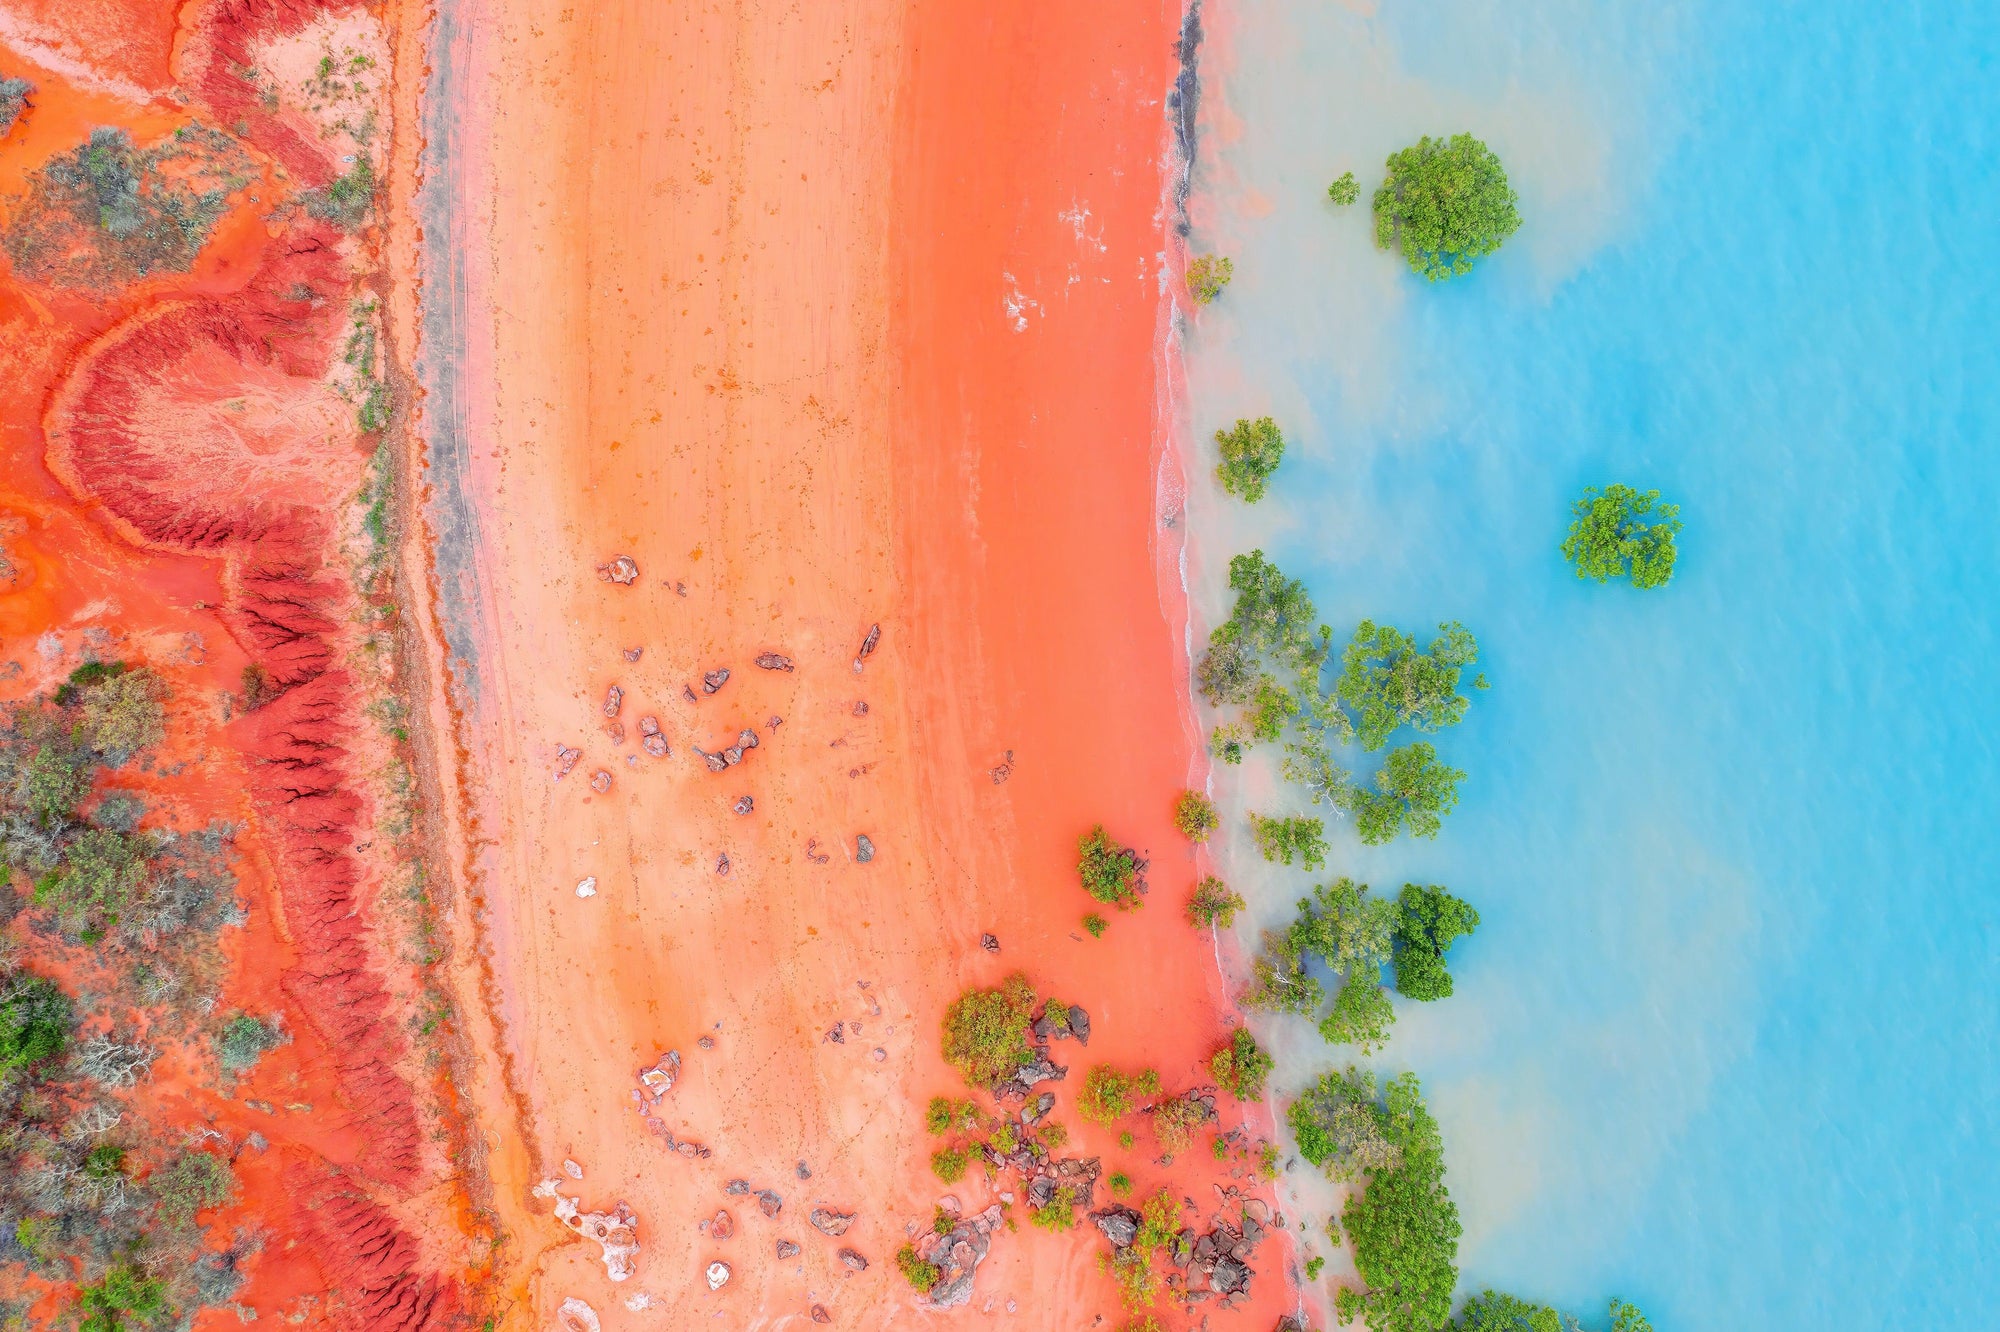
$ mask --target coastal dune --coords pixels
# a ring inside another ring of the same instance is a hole
[[[1070,1107],[1088,1061],[1157,1066],[1170,1092],[1201,1084],[1229,1011],[1209,941],[1181,917],[1197,863],[1168,820],[1173,797],[1200,774],[1188,713],[1169,417],[1160,412],[1167,113],[1181,12],[1167,3],[985,9],[869,0],[819,5],[491,4],[444,6],[434,38],[422,271],[432,276],[414,320],[430,503],[413,557],[427,569],[438,764],[460,906],[460,1002],[483,1058],[466,1092],[482,1122],[497,1220],[503,1325],[538,1326],[578,1298],[608,1327],[713,1326],[902,1326],[925,1318],[891,1258],[947,1192],[975,1211],[992,1199],[977,1176],[947,1190],[929,1174],[923,1103],[963,1087],[938,1056],[939,1017],[959,991],[1018,971],[1094,1017],[1057,1109],[1080,1153],[1214,1210],[1213,1184],[1247,1186],[1199,1145],[1169,1170],[1076,1120]],[[1117,1314],[1093,1230],[1056,1234],[1000,1233],[961,1320],[1002,1314],[1039,1328]],[[1098,821],[1151,856],[1151,900],[1090,938],[1075,841]],[[624,1281],[551,1215],[551,1193],[590,1213],[629,1208],[640,1248]],[[1248,1306],[1220,1319],[1265,1327],[1291,1302],[1282,1245],[1271,1241]],[[837,1242],[807,1224],[814,1207],[855,1214]],[[659,1065],[675,1076],[657,1100],[638,1075]]]

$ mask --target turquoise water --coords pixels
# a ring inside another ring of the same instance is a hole
[[[1417,1070],[1445,1128],[1452,1189],[1465,1214],[1464,1289],[1492,1284],[1594,1316],[1613,1293],[1639,1300],[1662,1331],[1989,1327],[2000,1304],[2000,708],[1993,686],[2000,561],[2000,5],[1937,3],[1427,4],[1249,0],[1216,17],[1195,240],[1237,255],[1237,284],[1189,337],[1194,429],[1272,410],[1300,442],[1255,516],[1200,487],[1190,501],[1196,602],[1214,614],[1225,554],[1255,543],[1306,579],[1339,634],[1365,614],[1416,629],[1457,617],[1479,635],[1493,688],[1439,748],[1472,778],[1440,841],[1368,851],[1343,838],[1335,865],[1391,889],[1407,878],[1448,884],[1483,912],[1481,931],[1455,951],[1456,997],[1403,1015],[1383,1066]],[[1390,146],[1463,127],[1482,134],[1515,170],[1526,227],[1473,278],[1427,287],[1370,247],[1364,204]],[[1567,502],[1586,483],[1655,485],[1685,507],[1681,568],[1669,590],[1646,594],[1574,581],[1557,557]],[[1336,214],[1320,192],[1346,167],[1360,171],[1364,206]],[[1257,906],[1269,918],[1299,885],[1265,883]],[[1255,770],[1226,777],[1259,796],[1270,780]],[[1310,1075],[1291,1040],[1285,1079]]]

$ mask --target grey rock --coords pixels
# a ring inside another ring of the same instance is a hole
[[[872,625],[865,636],[855,658],[855,663],[857,667],[873,653],[878,645],[881,633],[881,628],[878,622]]]
[[[851,1248],[843,1247],[837,1251],[837,1256],[843,1265],[851,1271],[860,1272],[867,1270],[869,1262],[863,1255]]]
[[[782,1211],[783,1201],[781,1195],[770,1189],[765,1189],[758,1192],[756,1196],[761,1210],[766,1217],[775,1218]]]
[[[608,689],[602,709],[604,715],[609,718],[614,718],[618,716],[622,706],[623,692],[622,688],[616,684],[612,684]]]
[[[990,953],[997,953],[1000,949],[999,941],[994,934],[987,932],[980,935],[980,944],[982,948]]]
[[[814,1228],[831,1237],[837,1237],[843,1235],[854,1221],[854,1214],[840,1212],[831,1208],[815,1207],[810,1211],[809,1220]]]
[[[1113,1206],[1090,1214],[1090,1219],[1113,1246],[1122,1249],[1130,1246],[1136,1238],[1141,1220],[1140,1214],[1134,1210],[1123,1206]]]
[[[1218,1259],[1209,1279],[1212,1288],[1224,1294],[1231,1294],[1247,1289],[1252,1273],[1246,1265],[1230,1256]]]
[[[738,1178],[728,1181],[725,1186],[725,1193],[730,1196],[741,1196],[750,1192],[750,1186],[747,1180]]]
[[[740,797],[732,804],[733,812],[739,815],[747,815],[754,811],[754,799],[748,794]]]
[[[641,742],[643,747],[648,754],[656,758],[662,758],[670,756],[671,750],[663,735],[656,731],[644,736]]]
[[[856,861],[863,863],[871,862],[874,857],[876,849],[871,839],[866,834],[858,834],[856,840]]]
[[[727,668],[721,668],[705,673],[703,677],[703,692],[711,695],[717,692],[730,678],[730,673]]]
[[[757,748],[760,743],[759,737],[754,729],[746,728],[739,733],[738,744],[742,749],[747,750]]]
[[[640,660],[643,652],[643,647],[624,648],[622,654],[625,661],[635,663]]]
[[[730,762],[723,754],[712,753],[702,750],[699,746],[695,746],[693,751],[703,759],[712,772],[721,772],[726,770]]]
[[[1082,1007],[1071,1005],[1068,1010],[1068,1020],[1071,1033],[1082,1044],[1087,1046],[1089,1040],[1091,1027],[1089,1015]]]
[[[774,671],[790,672],[795,668],[791,658],[775,652],[763,652],[755,658],[755,665],[762,669]]]
[[[776,1243],[776,1256],[781,1260],[789,1259],[798,1255],[801,1251],[801,1246],[794,1242],[784,1239],[779,1239]]]

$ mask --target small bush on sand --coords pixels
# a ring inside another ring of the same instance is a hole
[[[1101,938],[1108,928],[1108,921],[1103,917],[1092,912],[1083,918],[1082,923],[1086,931],[1094,938]]]
[[[240,1074],[255,1066],[265,1053],[285,1043],[284,1033],[276,1021],[266,1022],[247,1014],[238,1014],[225,1025],[217,1039],[218,1060],[223,1070],[231,1074]]]
[[[1191,924],[1200,927],[1218,926],[1229,929],[1236,915],[1247,906],[1244,899],[1218,877],[1211,875],[1203,878],[1197,885],[1188,905],[1188,918]]]
[[[1174,818],[1176,828],[1193,842],[1205,842],[1212,831],[1219,826],[1220,820],[1213,802],[1202,792],[1187,790],[1179,797],[1175,805]]]
[[[1096,825],[1090,833],[1079,839],[1079,874],[1083,888],[1094,900],[1124,909],[1137,908],[1145,889],[1144,872],[1147,863],[1132,849],[1120,846],[1109,837],[1103,825]]]
[[[963,1148],[952,1147],[938,1150],[932,1154],[931,1164],[934,1173],[944,1184],[955,1184],[965,1176],[969,1160],[968,1154]]]
[[[905,1244],[896,1253],[896,1263],[899,1270],[912,1287],[920,1292],[927,1292],[934,1288],[942,1278],[943,1273],[936,1265],[923,1261],[913,1245]]]
[[[1229,1043],[1213,1055],[1210,1062],[1211,1075],[1238,1100],[1246,1102],[1257,1101],[1263,1098],[1266,1079],[1275,1064],[1272,1057],[1262,1049],[1247,1027],[1238,1027],[1232,1033]]]
[[[1077,1111],[1086,1121],[1107,1126],[1135,1110],[1138,1098],[1157,1094],[1160,1084],[1157,1073],[1147,1069],[1129,1076],[1107,1065],[1096,1065],[1088,1073],[1078,1097]]]
[[[943,1020],[941,1050],[944,1059],[974,1086],[988,1086],[1000,1081],[1033,1057],[1028,1038],[1036,996],[1025,977],[1017,973],[992,990],[969,990],[950,1006]]]
[[[1190,294],[1198,304],[1205,305],[1214,301],[1228,285],[1233,276],[1233,263],[1230,258],[1213,255],[1202,255],[1192,261],[1187,268],[1187,278]]]

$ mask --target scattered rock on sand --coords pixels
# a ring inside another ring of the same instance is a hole
[[[713,671],[706,672],[703,677],[703,693],[713,695],[730,679],[730,671],[726,668],[719,668]]]
[[[558,744],[553,778],[560,780],[573,770],[581,756],[582,751]]]
[[[1119,1205],[1115,1205],[1090,1214],[1090,1219],[1115,1249],[1128,1248],[1136,1238],[1141,1220],[1140,1214],[1132,1209]]]
[[[707,1266],[705,1275],[708,1286],[711,1291],[717,1291],[730,1280],[731,1270],[728,1264],[716,1260]]]
[[[636,563],[630,556],[618,555],[606,563],[597,567],[597,572],[601,580],[610,582],[623,586],[630,585],[638,579],[640,571]]]
[[[801,1160],[795,1164],[795,1172],[798,1179],[803,1180],[811,1178],[811,1171],[805,1161]]]
[[[997,954],[1000,950],[1000,945],[996,935],[989,932],[980,934],[980,946],[986,951]]]
[[[862,664],[874,651],[878,645],[882,627],[878,623],[871,626],[864,638],[854,661],[854,668],[857,673],[862,669]]]
[[[572,1180],[580,1180],[584,1177],[582,1167],[572,1159],[564,1159],[563,1166],[565,1172]]]
[[[810,1307],[810,1319],[817,1324],[826,1325],[831,1323],[831,1317],[827,1310],[822,1305],[815,1303]]]
[[[622,745],[625,739],[625,730],[622,722],[614,719],[606,722],[602,728],[603,732],[615,744]]]
[[[971,1299],[976,1268],[988,1254],[991,1232],[1001,1224],[1002,1210],[996,1205],[971,1218],[960,1220],[945,1234],[932,1234],[918,1241],[916,1247],[920,1258],[940,1268],[941,1278],[928,1292],[926,1302],[934,1308],[952,1308],[966,1305]]]
[[[754,799],[747,794],[738,798],[732,805],[732,811],[738,815],[748,815],[754,811]]]
[[[558,1310],[557,1321],[561,1332],[601,1332],[601,1322],[595,1311],[585,1301],[572,1297],[564,1300]]]
[[[735,1231],[734,1221],[730,1213],[725,1209],[719,1209],[710,1224],[709,1234],[712,1239],[720,1241],[732,1238]]]
[[[698,746],[694,746],[694,752],[702,758],[712,772],[724,772],[730,765],[730,761],[724,754],[712,753],[703,750]],[[737,758],[740,762],[740,751]]]
[[[1091,1027],[1089,1015],[1082,1007],[1073,1005],[1068,1008],[1068,1021],[1071,1034],[1082,1044],[1087,1046],[1089,1039]]]
[[[827,1207],[815,1207],[810,1211],[809,1220],[814,1228],[831,1237],[842,1236],[854,1221],[854,1214],[841,1212]]]
[[[1005,754],[1002,762],[988,770],[988,775],[995,785],[1002,784],[1008,780],[1012,773],[1014,761],[1014,751],[1008,750]]]
[[[612,774],[608,771],[600,769],[593,773],[590,784],[593,790],[600,794],[608,792],[612,784]]]
[[[691,686],[683,683],[683,693],[686,700],[691,703],[699,701]]]
[[[818,850],[818,838],[809,838],[805,847],[805,856],[814,863],[824,865],[830,861],[830,854]]]
[[[643,652],[643,647],[633,647],[624,649],[622,654],[625,661],[634,663],[640,660]]]
[[[776,1218],[782,1210],[783,1202],[781,1195],[770,1189],[765,1189],[758,1192],[757,1197],[760,1209],[767,1218]]]
[[[579,898],[589,898],[595,896],[597,891],[597,881],[595,876],[589,876],[578,882],[575,891]]]
[[[584,1213],[580,1209],[579,1200],[560,1193],[560,1181],[548,1178],[535,1187],[534,1194],[555,1199],[555,1218],[574,1232],[600,1244],[608,1278],[615,1283],[627,1280],[633,1273],[633,1260],[640,1246],[636,1237],[637,1217],[622,1200],[609,1212]]]
[[[853,1272],[862,1272],[868,1268],[869,1262],[865,1257],[852,1248],[842,1247],[837,1252],[837,1256],[843,1265]]]
[[[856,852],[855,857],[858,862],[865,863],[872,861],[875,854],[875,848],[871,839],[866,834],[859,834],[856,839]]]
[[[671,752],[669,745],[656,727],[652,732],[644,734],[641,742],[642,746],[648,754],[656,758],[662,758],[670,756]]]
[[[776,1243],[775,1249],[778,1259],[785,1260],[795,1257],[801,1252],[801,1246],[794,1242],[780,1238]]]
[[[794,669],[792,658],[776,652],[764,652],[755,657],[755,663],[758,667],[766,670],[788,672]]]
[[[869,706],[864,700],[857,700],[853,705],[851,713],[854,717],[859,718],[867,716],[869,712]]]
[[[743,1196],[748,1194],[750,1190],[749,1181],[739,1178],[726,1182],[724,1189],[725,1193],[730,1196]]]
[[[602,708],[603,713],[606,717],[613,718],[617,717],[621,709],[624,694],[622,688],[614,683],[608,689]]]
[[[731,871],[731,862],[729,857],[725,852],[718,856],[715,872],[720,877],[727,877]]]
[[[653,1066],[641,1071],[639,1078],[642,1088],[655,1101],[662,1099],[676,1084],[682,1059],[677,1050],[669,1050],[659,1058]]]

